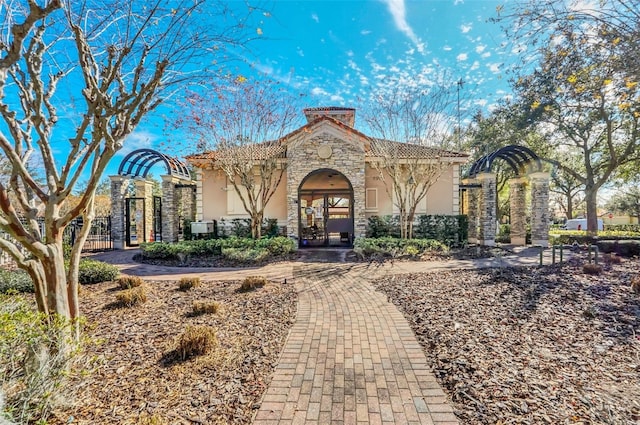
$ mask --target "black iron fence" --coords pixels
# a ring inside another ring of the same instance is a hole
[[[111,216],[94,217],[89,234],[82,248],[82,252],[93,252],[111,250],[113,249],[113,240],[111,234]],[[64,232],[64,239],[65,243],[73,245],[83,225],[82,218],[78,218],[67,227]],[[0,249],[0,265],[7,265],[13,263],[11,257],[5,252]],[[14,240],[10,235],[0,230],[0,238]],[[44,233],[44,219],[38,219],[38,224],[41,233]],[[20,250],[24,252],[24,249],[18,244],[16,244]]]

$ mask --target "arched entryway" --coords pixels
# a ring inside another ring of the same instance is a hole
[[[331,169],[319,169],[310,173],[303,179],[298,188],[298,207],[299,247],[351,247],[354,239],[354,203],[353,188],[348,178],[338,171]]]
[[[193,220],[195,215],[195,185],[185,164],[176,158],[168,156],[151,149],[139,149],[131,152],[123,159],[118,170],[118,175],[111,176],[112,234],[115,249],[120,249],[138,245],[142,242],[160,241],[175,242],[179,240],[183,219]],[[148,179],[152,167],[157,164],[164,166],[165,174],[161,175],[161,190],[162,196],[154,195],[154,182]]]
[[[465,209],[469,220],[468,242],[494,246],[497,227],[496,206],[497,193],[496,186],[496,175],[492,167],[496,160],[503,160],[509,167],[513,176],[509,181],[510,193],[510,235],[512,244],[526,245],[526,212],[525,203],[527,186],[530,186],[531,196],[531,239],[533,245],[548,247],[549,215],[548,209],[549,197],[549,174],[543,171],[542,160],[531,150],[523,146],[511,145],[501,148],[490,154],[484,156],[475,162],[460,187],[467,192],[466,201],[462,203],[467,205]]]

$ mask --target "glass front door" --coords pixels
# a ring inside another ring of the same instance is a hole
[[[328,191],[313,190],[300,192],[300,247],[339,246],[351,246],[353,239],[353,205],[351,192],[345,191]]]

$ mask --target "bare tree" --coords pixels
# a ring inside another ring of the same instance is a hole
[[[411,238],[413,234],[413,224],[417,207],[444,172],[450,168],[459,155],[446,149],[453,145],[451,136],[456,114],[453,108],[456,101],[455,82],[442,81],[438,83],[423,84],[413,81],[408,84],[399,84],[389,91],[380,92],[364,109],[364,118],[371,136],[371,147],[375,159],[371,161],[371,166],[377,170],[389,197],[398,211],[402,238]]]
[[[251,233],[253,238],[260,238],[265,209],[283,179],[286,168],[286,145],[280,140],[299,118],[299,110],[296,99],[285,88],[270,80],[250,81],[241,76],[232,79],[227,83],[216,86],[207,96],[192,94],[187,104],[188,112],[185,119],[181,119],[179,125],[185,125],[201,137],[198,148],[202,150],[213,149],[213,167],[222,171],[234,189],[251,220]]]
[[[93,220],[95,190],[108,163],[140,122],[176,89],[176,85],[196,76],[210,51],[242,41],[247,27],[237,20],[216,21],[212,15],[228,14],[227,6],[221,2],[208,3],[198,0],[167,2],[159,0],[149,2],[49,0],[45,1],[1,2],[2,18],[0,34],[0,148],[12,164],[8,181],[0,181],[0,228],[9,234],[29,252],[24,255],[15,243],[0,238],[0,245],[33,280],[38,309],[48,315],[76,319],[80,314],[78,298],[78,268],[81,251]],[[76,217],[82,215],[85,222],[73,246],[67,268],[63,256],[63,230]],[[88,176],[86,189],[71,209],[64,210],[68,198],[79,181]],[[26,165],[30,157],[40,157],[44,179],[41,185]],[[41,205],[44,212],[44,224],[41,228],[36,220]],[[216,28],[211,22],[225,22],[225,28]],[[79,332],[76,320],[76,338]]]

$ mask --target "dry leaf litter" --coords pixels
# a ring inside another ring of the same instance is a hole
[[[87,335],[101,343],[90,347],[89,356],[96,358],[95,369],[83,380],[78,382],[73,408],[57,413],[57,423],[90,424],[248,424],[271,378],[289,329],[295,318],[297,295],[292,285],[271,283],[255,291],[237,293],[240,282],[203,282],[201,287],[186,292],[178,290],[178,282],[148,281],[145,285],[148,297],[147,303],[131,308],[118,308],[113,303],[118,287],[113,283],[84,286],[81,294],[83,311],[90,325]],[[208,325],[216,330],[218,345],[211,353],[182,362],[178,361],[174,350],[177,338],[188,325]],[[222,310],[216,314],[192,316],[193,301],[218,301]]]
[[[629,424],[640,423],[640,297],[629,289],[631,277],[640,273],[639,259],[627,260],[623,264],[605,265],[603,274],[595,276],[583,273],[581,259],[559,267],[495,269],[444,272],[390,276],[375,283],[404,314],[412,326],[432,365],[439,382],[451,398],[457,415],[463,424]]]

